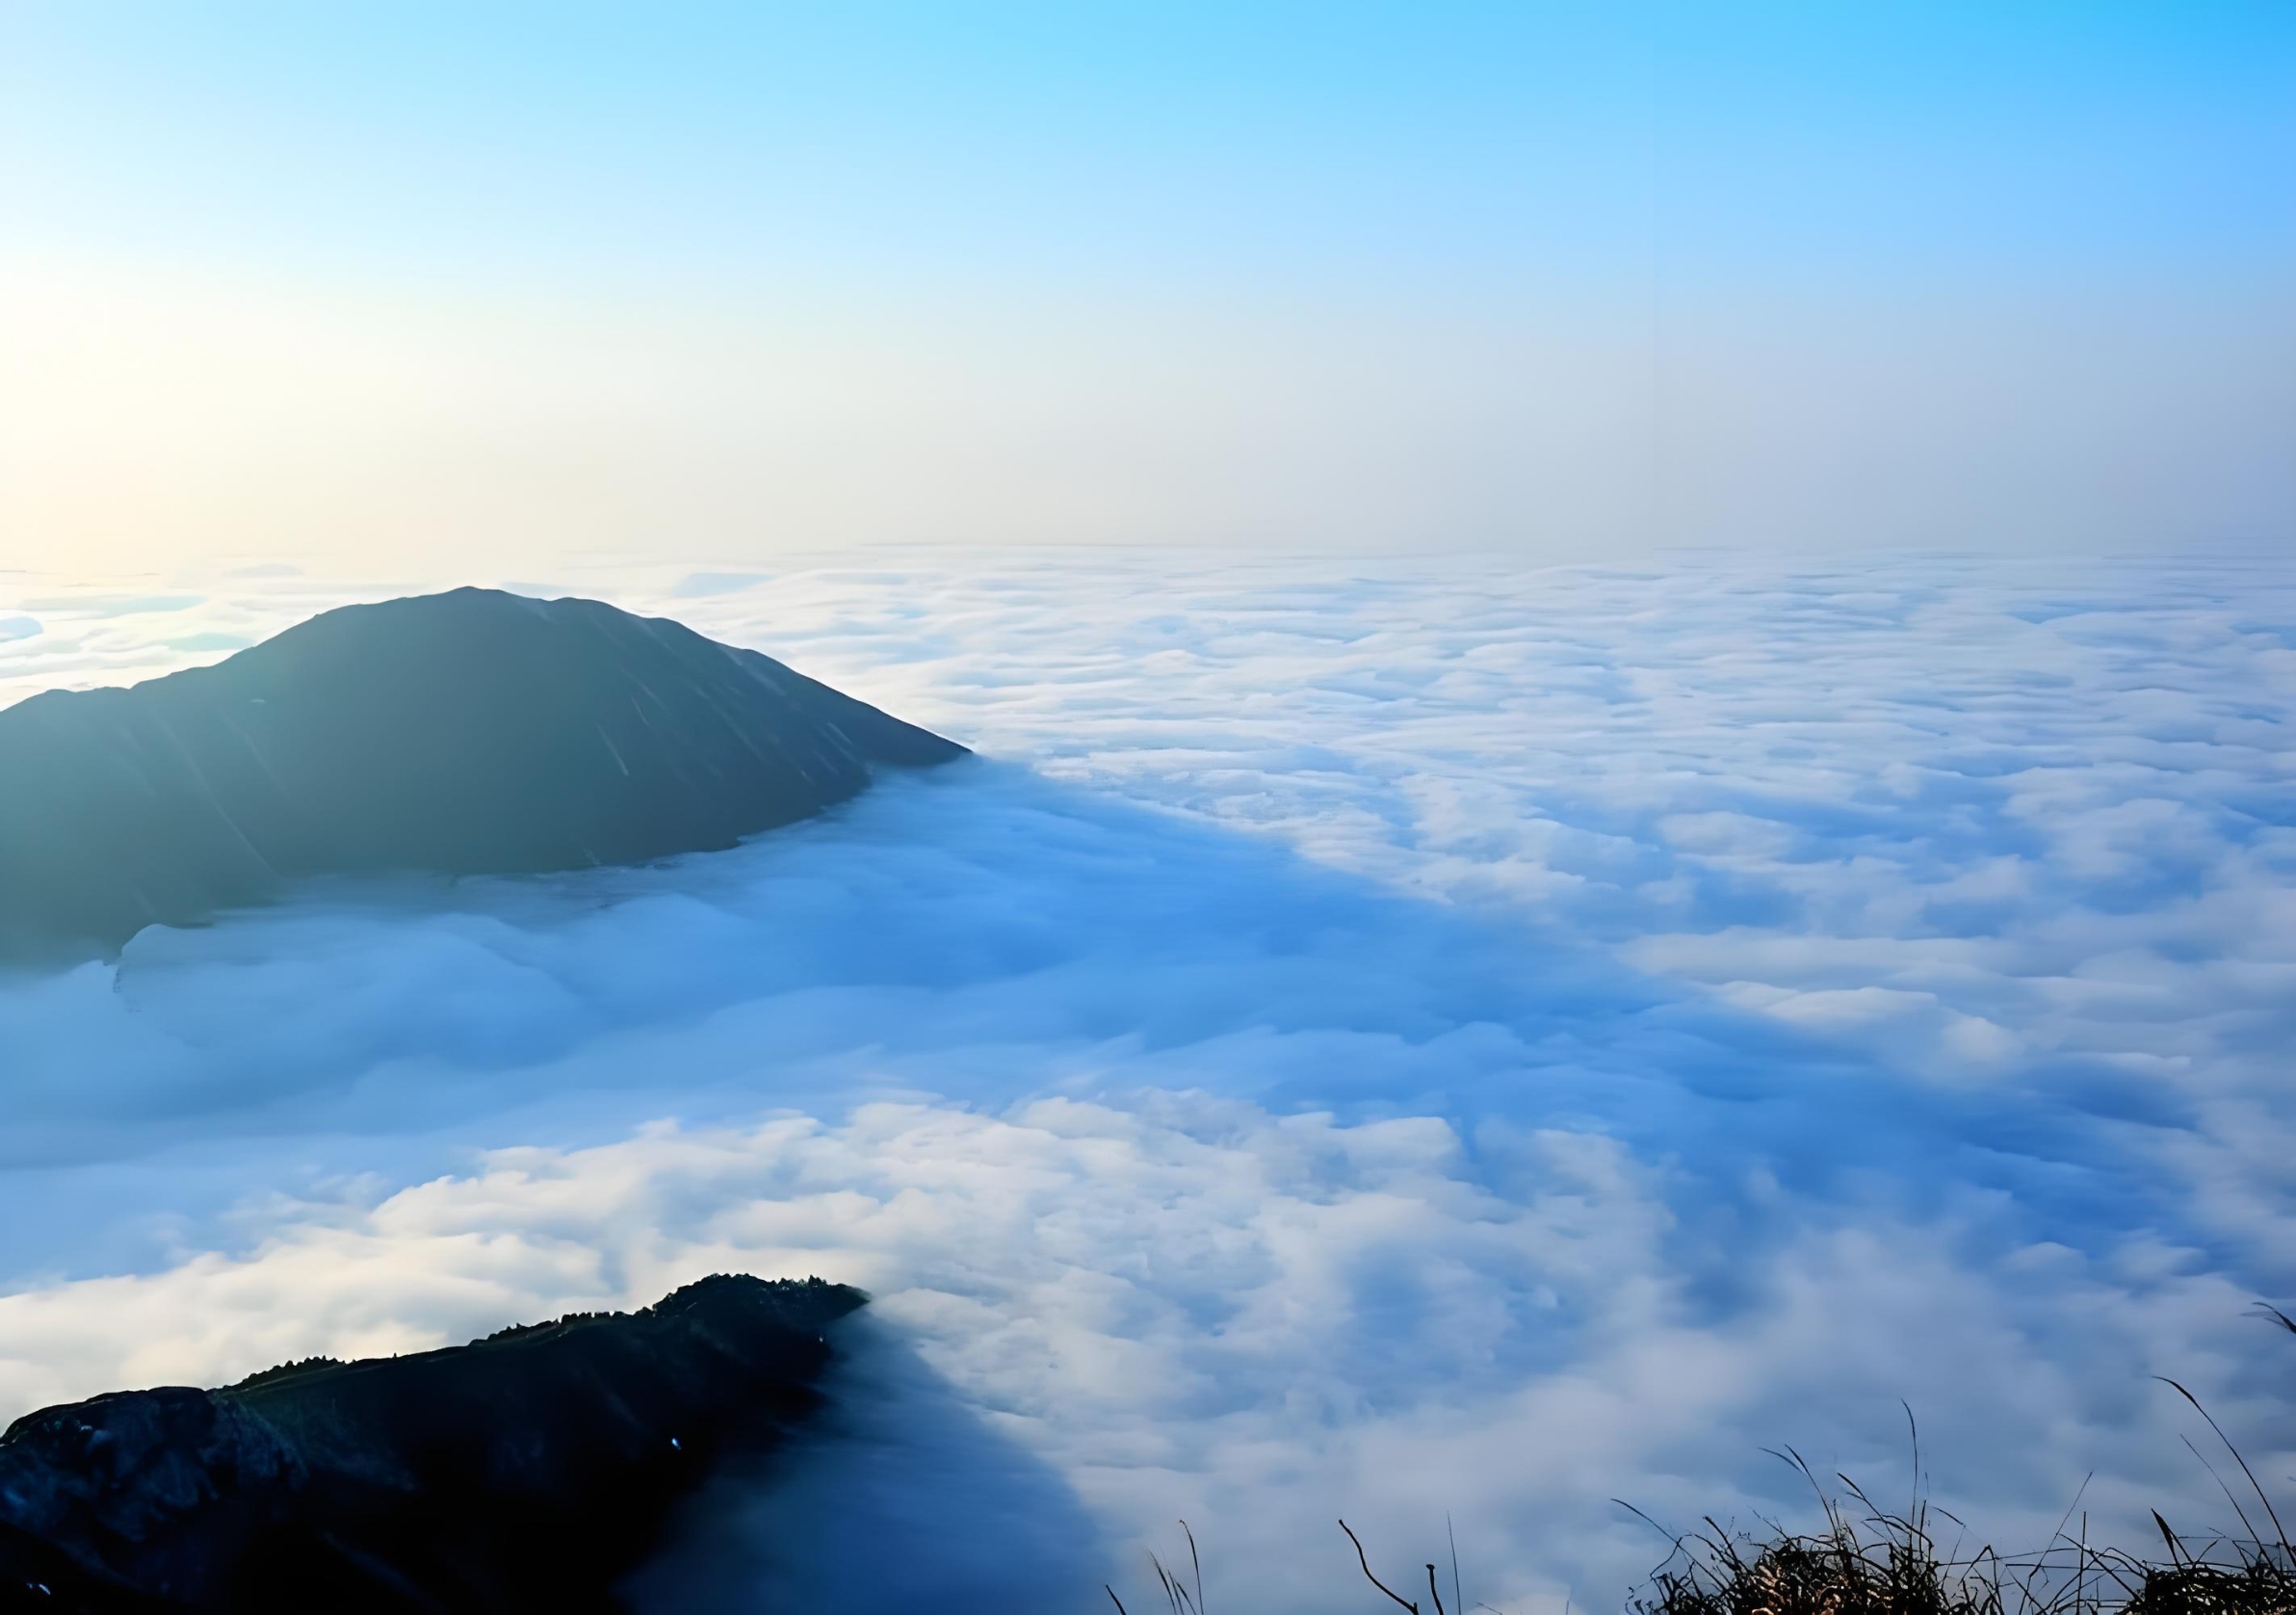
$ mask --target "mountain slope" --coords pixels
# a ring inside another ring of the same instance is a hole
[[[744,836],[808,816],[864,790],[873,766],[928,766],[965,750],[754,653],[714,642],[678,624],[575,598],[545,602],[490,590],[466,589],[329,612],[217,664],[120,690],[44,693],[0,713],[0,952],[116,947],[148,923],[183,924],[270,897],[299,877],[409,870],[460,873],[537,873],[725,848]]]
[[[728,1457],[769,1450],[820,1401],[814,1386],[831,1353],[822,1332],[866,1299],[847,1287],[721,1275],[689,1286],[638,1314],[586,1315],[414,1357],[289,1366],[220,1392],[174,1388],[117,1394],[27,1415],[0,1435],[0,1608],[125,1615],[132,1611],[606,1611],[616,1607],[612,1587],[650,1550],[670,1509]]]

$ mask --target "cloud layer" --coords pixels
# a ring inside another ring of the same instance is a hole
[[[847,1278],[876,1290],[885,1326],[984,1439],[1076,1498],[1105,1540],[1040,1560],[1048,1586],[1187,1515],[1228,1597],[1301,1608],[1347,1596],[1341,1512],[1411,1566],[1455,1519],[1474,1599],[1609,1602],[1663,1546],[1605,1499],[1626,1495],[1660,1518],[1796,1506],[1766,1444],[1897,1485],[1910,1400],[1942,1495],[2015,1538],[2044,1538],[2083,1478],[2098,1525],[2222,1513],[2151,1372],[2176,1373],[2282,1472],[2296,1449],[2283,1351],[2241,1309],[2296,1291],[2296,1112],[2282,1064],[2296,1020],[2296,578],[2233,563],[2054,570],[1931,560],[1833,575],[1709,562],[1655,574],[1446,565],[1353,576],[1302,563],[1012,558],[755,578],[634,570],[558,580],[763,649],[998,758],[878,789],[845,812],[717,858],[553,881],[329,891],[199,933],[145,933],[117,964],[0,983],[11,1119],[0,1145],[0,1414],[124,1383],[216,1378],[311,1351],[405,1350],[570,1307],[642,1300],[714,1266]],[[159,669],[355,592],[280,577],[172,580],[88,600],[38,584],[42,635],[0,646],[0,689]]]

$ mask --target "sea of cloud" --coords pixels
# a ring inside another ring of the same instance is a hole
[[[604,596],[764,650],[982,752],[730,853],[559,879],[328,889],[199,931],[146,931],[116,961],[0,981],[0,1416],[125,1384],[221,1380],[294,1355],[413,1350],[568,1309],[640,1303],[703,1271],[817,1272],[874,1291],[837,1416],[784,1479],[716,1498],[643,1596],[671,1609],[796,1579],[851,1604],[1070,1607],[1106,1575],[1130,1598],[1193,1523],[1213,1596],[1267,1608],[1330,1608],[1364,1593],[1337,1516],[1401,1575],[1458,1547],[1469,1595],[1516,1614],[1617,1601],[1666,1547],[1617,1497],[1674,1525],[1806,1510],[1778,1444],[1897,1495],[1913,1484],[1905,1402],[1937,1497],[1986,1535],[2035,1546],[2076,1505],[2097,1536],[2232,1523],[2164,1373],[2201,1394],[2269,1480],[2296,1470],[2296,1352],[2245,1311],[2296,1284],[2296,568],[2267,560],[2044,564],[1933,557],[1825,568],[1715,556],[1627,569],[942,550],[761,574],[606,563],[513,586]],[[207,661],[326,606],[406,586],[267,570],[88,587],[0,576],[0,699]]]

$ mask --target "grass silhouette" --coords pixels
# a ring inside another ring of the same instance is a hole
[[[1919,1432],[1908,1408],[1917,1489],[1902,1509],[1884,1507],[1845,1474],[1829,1486],[1791,1446],[1773,1453],[1808,1480],[1823,1517],[1822,1528],[1798,1534],[1767,1521],[1762,1534],[1732,1532],[1708,1516],[1692,1532],[1668,1531],[1632,1503],[1613,1500],[1655,1527],[1671,1545],[1667,1555],[1625,1602],[1627,1615],[2296,1615],[2296,1555],[2272,1498],[2231,1439],[2184,1385],[2162,1379],[2200,1413],[2245,1482],[2236,1489],[2194,1448],[2224,1490],[2241,1532],[2196,1541],[2183,1537],[2155,1510],[2160,1548],[2140,1552],[2090,1543],[2077,1494],[2048,1546],[2023,1552],[1960,1549],[1970,1534],[1966,1523],[1931,1502],[1920,1489]],[[1424,1562],[1426,1599],[1406,1595],[1377,1573],[1357,1531],[1339,1522],[1369,1586],[1410,1615],[1467,1615],[1455,1541],[1448,1542],[1451,1596],[1447,1606],[1436,1562]],[[1185,1580],[1149,1555],[1169,1615],[1207,1615],[1195,1541],[1185,1522],[1192,1576]],[[2260,1304],[2257,1315],[2296,1337],[2296,1317]],[[1940,1548],[1939,1523],[1953,1527],[1953,1546]],[[1107,1593],[1121,1615],[1132,1615],[1111,1586]],[[1512,1615],[1478,1602],[1477,1611]],[[1401,1581],[1416,1595],[1417,1576]]]

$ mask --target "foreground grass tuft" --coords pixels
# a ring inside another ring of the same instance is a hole
[[[2296,1615],[2296,1554],[2273,1499],[2214,1419],[2182,1385],[2162,1380],[2199,1412],[2235,1467],[2243,1485],[2224,1488],[2242,1533],[2191,1543],[2154,1512],[2161,1549],[2139,1553],[2090,1544],[2085,1515],[2074,1524],[2075,1498],[2050,1545],[2017,1555],[1986,1547],[1964,1552],[1967,1526],[1918,1493],[1900,1512],[1881,1507],[1845,1475],[1835,1492],[1791,1447],[1774,1454],[1807,1479],[1823,1513],[1824,1529],[1797,1535],[1773,1525],[1760,1536],[1728,1531],[1709,1517],[1696,1532],[1673,1533],[1623,1499],[1619,1505],[1657,1527],[1672,1549],[1625,1606],[1629,1615]],[[1470,1615],[1453,1543],[1446,1577],[1424,1563],[1425,1597],[1418,1597],[1419,1576],[1382,1579],[1358,1535],[1343,1520],[1339,1524],[1370,1587],[1411,1615]],[[1169,1615],[1204,1615],[1202,1570],[1188,1532],[1191,1576],[1184,1580],[1151,1558]],[[2296,1317],[2260,1304],[2257,1315],[2296,1337]],[[1920,1475],[1919,1438],[1908,1409],[1915,1474]],[[1941,1550],[1935,1521],[1952,1526],[1952,1545]],[[1524,1615],[1478,1602],[1472,1609],[1497,1615]],[[1131,1615],[1111,1587],[1108,1595],[1121,1615]]]
[[[1631,1615],[2296,1615],[2296,1576],[2284,1542],[2218,1539],[2197,1549],[2183,1542],[2156,1514],[2166,1556],[2153,1558],[2096,1546],[2062,1529],[2050,1547],[2031,1554],[1940,1551],[1926,1503],[1904,1514],[1888,1514],[1849,1485],[1860,1513],[1821,1494],[1827,1524],[1821,1533],[1730,1536],[1714,1525],[1675,1540],[1674,1550],[1628,1605]]]

